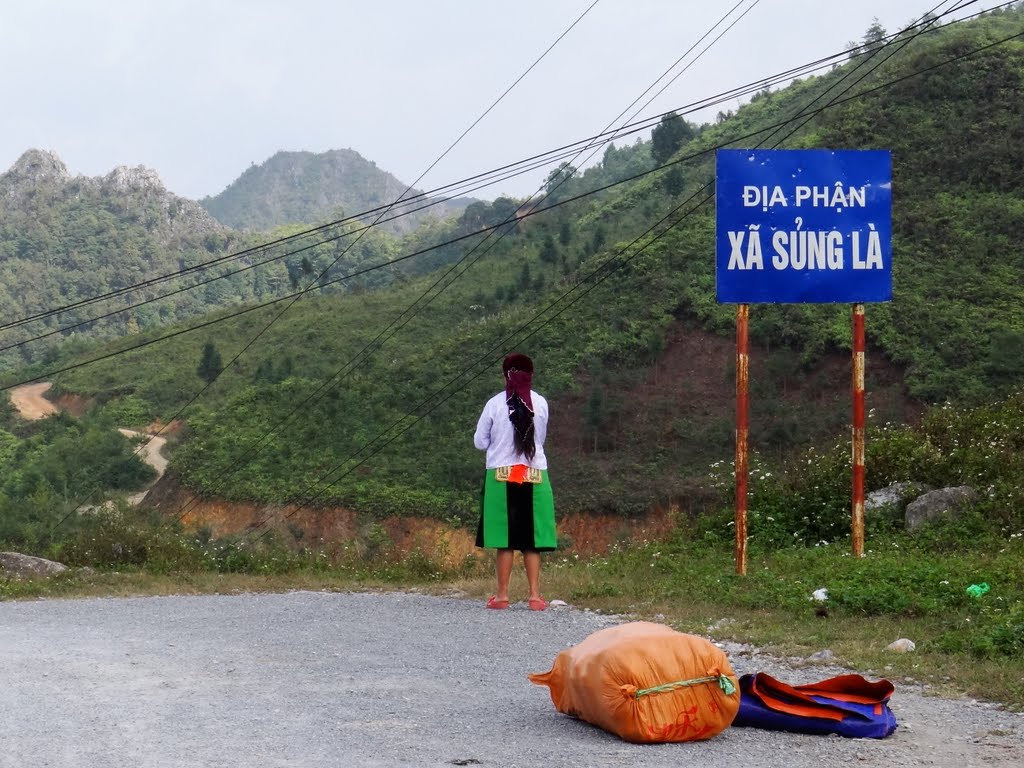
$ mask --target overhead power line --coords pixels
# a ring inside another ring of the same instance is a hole
[[[378,440],[384,439],[384,442],[342,473],[340,476],[336,477],[314,495],[308,497],[300,505],[285,516],[285,520],[291,517],[303,508],[307,507],[316,502],[328,488],[334,485],[361,465],[367,460],[381,451],[405,432],[428,415],[433,410],[456,394],[458,389],[443,398],[439,399],[446,389],[464,375],[459,374],[447,384],[424,399],[417,408],[421,406],[430,406],[429,409],[420,414],[413,422],[402,427],[399,432],[387,438],[389,430],[399,427],[405,419],[411,417],[411,413],[396,422],[388,429],[364,447],[364,451]],[[712,196],[709,196],[658,234],[648,241],[621,264],[606,270],[605,274],[597,279],[578,297],[570,302],[524,337],[520,337],[516,342],[520,345],[538,332],[555,318],[591,291],[601,282],[606,279],[615,271],[631,261],[644,250],[663,236],[687,216],[710,200]],[[563,298],[588,280],[594,278],[597,274],[601,270],[616,257],[621,255],[647,235],[695,197],[701,193],[699,189],[696,193],[678,206],[657,224],[627,246],[586,278],[578,282],[576,286],[560,298]],[[509,342],[521,331],[528,327],[536,318],[541,316],[546,310],[554,305],[559,299],[555,300],[533,318],[493,347],[490,351],[480,358],[478,358],[478,362],[486,357],[489,365],[493,363],[492,355],[497,349],[503,349],[505,344]],[[341,464],[337,466],[333,472],[340,470],[345,464],[358,458],[361,451],[357,451],[354,455]],[[814,115],[847,99],[839,100],[837,96],[833,101],[821,109],[815,110]],[[994,44],[998,45],[1024,36],[1024,32],[1005,39]],[[483,374],[486,369],[481,369],[465,382],[463,386]],[[259,523],[253,530],[254,531],[265,525],[273,516],[273,514]],[[967,56],[975,54],[993,46],[988,45],[966,54]],[[903,77],[879,87],[888,87],[897,82],[901,82],[907,78]],[[910,75],[914,76],[937,67],[929,67]],[[270,529],[266,529],[258,538],[262,538]],[[803,116],[804,111],[800,112],[793,120]],[[796,126],[789,135],[798,130],[802,126]],[[848,90],[856,85],[859,80],[849,86]],[[966,57],[965,56],[955,57],[955,61]],[[953,60],[948,60],[939,66],[943,66]],[[776,145],[780,144],[787,137],[783,137]],[[700,189],[706,189],[711,184],[707,184]],[[332,474],[328,472],[320,477]],[[878,91],[875,87],[871,92]]]
[[[357,229],[328,236],[311,244],[288,251],[268,259],[210,279],[166,293],[108,313],[5,346],[0,348],[0,352],[98,321],[194,288],[261,266],[265,264],[299,254],[314,248],[370,228],[376,225],[368,224]],[[673,112],[683,115],[732,100],[737,93],[750,94],[764,89],[769,81],[781,81],[797,72],[817,71],[831,65],[818,62],[829,62],[857,51],[859,46],[825,58],[804,66],[814,70],[795,68],[779,75],[772,76],[770,80],[758,81],[747,86],[727,92],[728,96],[721,96],[714,100],[709,99],[672,110],[654,118],[648,118],[629,127],[629,134],[654,126],[660,118]],[[200,330],[214,323],[226,321],[238,316],[300,296],[308,290],[308,286],[303,290],[281,296],[256,304],[247,306],[235,313],[225,315],[216,320],[203,322],[180,331],[176,331],[116,352],[89,360],[69,368],[53,369],[36,377],[0,388],[0,391],[44,378],[130,351],[195,330]],[[486,233],[503,225],[494,225],[489,228],[482,228],[476,232],[454,238],[430,247],[369,267],[354,271],[328,281],[315,281],[322,287],[336,284],[381,269],[385,269],[406,260]],[[588,191],[569,200],[560,201],[560,205],[606,191],[612,187],[634,181],[647,175],[659,172],[669,165],[673,165],[690,158],[682,158],[634,175]],[[936,27],[938,29],[968,20],[1000,8],[1011,6],[1015,3],[1011,1],[961,19]],[[607,132],[605,143],[627,134],[623,130]],[[301,233],[265,245],[260,248],[267,248],[298,237],[305,233]],[[891,42],[908,30],[904,30],[885,38]],[[570,147],[593,141],[593,138],[577,142]],[[307,232],[313,232],[336,225],[333,223]],[[403,213],[392,217],[384,219],[381,223],[399,218]],[[520,218],[549,209],[545,208],[518,217]],[[338,221],[343,222],[358,218],[360,215]],[[57,314],[64,309],[54,309],[51,314]],[[971,0],[964,5],[971,5],[979,0]],[[754,132],[743,139],[755,136],[760,132]],[[249,253],[259,249],[250,249],[242,253]],[[560,159],[572,156],[565,154]],[[233,256],[221,257],[227,260]],[[916,34],[922,34],[928,29]],[[428,203],[426,207],[434,203]]]
[[[43,380],[49,377],[83,367],[144,348],[156,343],[210,327],[300,296],[307,292],[309,287],[208,320],[117,350],[66,366],[50,369],[36,375],[1,386],[0,391]],[[727,147],[738,142],[755,138],[788,123],[788,119],[752,131],[719,144],[688,155],[678,157],[654,168],[609,183],[544,207],[524,212],[517,217],[523,219],[596,195],[618,186],[629,183]],[[433,251],[468,240],[499,228],[505,224],[495,224],[404,255],[380,264],[356,270],[339,277],[319,283],[320,287],[327,287],[377,270],[386,268]],[[1004,39],[888,82],[884,85],[867,89],[855,95],[837,101],[836,105],[847,103],[908,79],[1017,39],[1021,35],[1011,35]],[[943,28],[969,20],[972,16],[946,24]],[[1006,7],[1015,4],[1012,0],[991,9]],[[920,35],[933,30],[926,30],[915,34]]]
[[[230,466],[223,468],[221,484],[214,489],[215,493],[268,438],[288,423],[309,403],[322,396],[325,391],[336,386],[342,377],[368,356],[370,352],[390,339],[449,286],[485,255],[509,233],[506,226],[522,212],[539,206],[568,179],[562,178],[534,204],[533,196],[546,189],[544,184],[504,220],[488,233],[487,238],[473,246],[460,260],[452,265],[395,319],[342,366],[259,438],[248,446],[243,453],[235,458]],[[641,94],[606,125],[602,133],[606,133],[618,121],[721,25],[747,0],[740,0]],[[761,1],[755,0],[734,21],[682,70],[687,69],[702,56],[716,42]],[[498,237],[486,249],[470,261],[470,257],[496,232]],[[468,260],[467,265],[446,284],[445,280]],[[178,516],[180,522],[188,512],[190,508],[187,504]],[[574,162],[589,147],[582,147],[570,163]],[[663,91],[666,85],[648,100],[647,104]]]
[[[602,146],[621,138],[650,129],[671,112],[681,115],[692,114],[828,68],[858,50],[858,46],[674,109],[522,160],[385,205],[370,209],[296,233],[117,289],[0,324],[1,331],[112,299],[171,280],[256,255],[278,246],[294,243],[321,233],[327,233],[321,240],[191,285],[0,348],[0,352],[79,327],[264,265],[382,224],[434,207],[453,197],[463,196],[500,182],[564,160],[578,152],[580,147]],[[375,224],[366,224],[365,220],[374,214],[401,209],[404,205],[406,210],[384,218]],[[1014,3],[1008,2],[952,23],[957,23]],[[362,226],[333,233],[337,229],[362,222]],[[655,95],[659,94],[679,76],[680,72]],[[883,38],[892,40],[905,31]]]
[[[593,0],[587,7],[548,47],[533,63],[508,86],[491,105],[464,130],[392,204],[378,215],[375,224],[418,183],[421,179],[441,162],[462,140],[485,117],[573,30],[601,0]],[[217,374],[186,403],[179,410],[167,423],[171,423],[204,393],[229,368],[279,320],[294,304],[304,294],[337,263],[340,258],[363,236],[361,235],[324,270],[312,280],[259,331],[223,367]],[[135,451],[136,456],[154,438],[166,429],[167,425],[151,436]],[[77,506],[65,515],[54,527],[58,527],[85,502],[80,502]]]
[[[954,61],[962,59],[975,54],[984,50],[1020,37],[1022,35],[1013,35],[1002,40],[967,53],[961,56],[955,57],[940,63],[932,67],[928,67],[913,73],[904,77],[898,78],[875,88],[870,89],[850,98],[859,98],[869,93],[879,90],[884,87],[888,87],[902,81],[918,75],[941,66],[944,66]],[[852,99],[843,99],[835,103],[843,103]],[[341,478],[337,478],[332,482],[337,482]],[[811,115],[816,114],[823,110],[819,110]],[[673,165],[676,163],[671,163],[664,166]],[[761,134],[764,130],[756,132]],[[639,175],[647,175],[646,173]],[[746,137],[741,137],[739,140]],[[690,159],[689,157],[684,159]],[[614,186],[613,184],[608,186]],[[594,194],[592,192],[588,194]]]
[[[407,414],[365,446],[336,467],[322,475],[322,479],[341,470],[349,462],[359,460],[312,495],[308,496],[297,508],[284,517],[289,518],[303,508],[315,503],[331,487],[379,452],[405,432],[428,415],[434,409],[452,397],[458,390],[452,392],[445,397],[441,398],[446,389],[468,374],[468,367],[438,390],[433,392]],[[708,187],[710,184],[704,187],[678,206],[657,224],[652,227],[587,277],[577,283],[573,288],[551,303],[547,307],[493,348],[482,357],[488,357],[488,364],[492,363],[493,352],[506,343],[549,309],[588,281],[592,281],[590,286],[584,292],[557,311],[526,336],[518,339],[519,344],[531,337],[587,294],[615,271],[626,264],[659,239],[687,216],[710,200],[711,196],[705,199],[648,241],[632,255],[619,264],[608,268],[608,264],[653,232],[655,228]],[[813,111],[804,109],[788,121],[792,122],[808,115],[812,117],[831,107],[879,90],[940,67],[974,55],[990,48],[1024,36],[1023,32],[947,60],[931,67],[927,67],[857,94],[853,97],[841,98],[842,94],[855,87],[864,77],[859,78],[852,83],[840,94],[832,99],[826,106]],[[429,408],[411,423],[402,426],[403,422],[421,407]],[[870,59],[881,52],[881,48],[871,52],[851,74],[861,67],[866,65]],[[481,370],[462,383],[463,387],[485,371]],[[259,523],[253,530],[257,530],[272,519],[273,514]],[[789,135],[795,133],[805,123],[801,123],[790,131]],[[398,433],[388,437],[389,432],[400,427]],[[900,49],[911,41],[905,38],[901,43]],[[363,451],[370,451],[368,455],[358,458]],[[597,278],[597,273],[605,269],[605,274]],[[783,137],[776,145],[780,144],[788,137]],[[816,100],[827,94],[819,94]],[[375,443],[380,443],[374,448]]]

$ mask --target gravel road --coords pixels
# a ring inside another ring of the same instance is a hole
[[[507,611],[487,611],[476,601],[409,593],[292,593],[0,602],[0,765],[90,768],[194,766],[436,766],[469,765],[513,767],[657,766],[830,768],[834,766],[1015,766],[1024,765],[1024,717],[983,703],[937,699],[899,681],[891,704],[901,727],[886,740],[858,740],[733,728],[706,742],[636,746],[554,711],[546,688],[530,685],[525,674],[548,669],[557,653],[616,619],[566,607],[535,614],[520,604]],[[792,667],[741,647],[725,647],[738,674],[763,670],[794,684],[822,679],[842,671],[831,667]]]

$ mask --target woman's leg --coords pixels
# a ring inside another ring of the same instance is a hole
[[[523,556],[529,591],[529,599],[536,599],[541,598],[540,585],[541,556],[539,552],[535,551],[524,551]]]
[[[499,549],[496,553],[496,562],[497,590],[494,596],[499,600],[508,600],[510,578],[513,565],[514,551],[510,549]]]

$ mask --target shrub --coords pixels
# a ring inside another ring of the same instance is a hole
[[[53,546],[53,556],[68,565],[110,569],[128,567],[144,567],[155,572],[194,571],[203,568],[203,556],[196,540],[186,535],[178,525],[141,514],[134,509],[122,505],[81,517],[78,525],[68,538]]]
[[[1024,496],[1020,489],[1020,479],[1024,474],[1024,392],[999,402],[971,409],[960,409],[945,405],[928,410],[919,427],[883,427],[870,431],[867,442],[865,491],[880,488],[899,481],[920,481],[936,487],[971,485],[983,495],[974,513],[949,526],[931,526],[919,536],[938,550],[955,550],[962,542],[986,538],[1024,525]],[[826,450],[809,449],[779,468],[771,468],[757,455],[751,457],[748,503],[748,532],[753,546],[821,545],[847,537],[850,532],[852,475],[849,443],[838,443]],[[867,533],[872,536],[901,529],[901,516],[883,513],[867,516]],[[704,528],[710,538],[724,538],[729,526],[722,511],[706,518]],[[712,485],[724,490],[733,485],[732,466],[719,462],[712,466]]]

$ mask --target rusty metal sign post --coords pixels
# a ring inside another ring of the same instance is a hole
[[[863,304],[854,304],[852,312],[853,360],[852,398],[853,402],[852,425],[852,550],[855,557],[864,557],[864,497],[866,437],[865,432],[865,312]]]
[[[748,455],[749,393],[748,336],[749,304],[740,304],[737,309],[736,405],[735,487],[736,499],[735,530],[736,528],[735,565],[737,574],[746,576],[747,564],[747,537]]]

